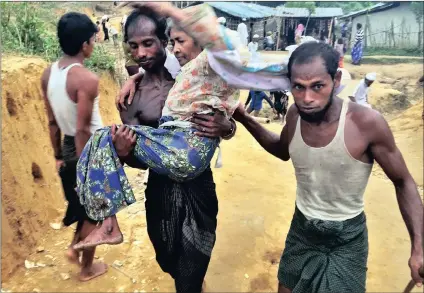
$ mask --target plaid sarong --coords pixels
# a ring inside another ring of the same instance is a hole
[[[200,293],[203,281],[207,271],[216,238],[215,232],[217,225],[218,201],[211,169],[207,168],[201,175],[192,180],[185,182],[176,182],[165,176],[162,176],[150,171],[146,192],[146,208],[147,230],[156,253],[156,259],[163,271],[168,273],[175,279],[176,293]]]
[[[279,282],[285,287],[291,289],[293,293],[307,292],[312,293],[352,292],[357,293],[365,293],[368,250],[368,237],[365,214],[362,213],[354,218],[344,221],[326,221],[315,219],[307,220],[303,214],[296,208],[286,241],[286,245],[281,259],[278,274]]]

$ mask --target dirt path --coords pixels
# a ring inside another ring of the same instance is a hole
[[[294,172],[291,162],[282,162],[264,152],[256,142],[241,126],[234,140],[223,143],[224,159],[224,169],[213,169],[220,203],[218,223],[217,241],[207,276],[208,292],[240,292],[276,290],[276,272],[293,211],[295,196],[295,181]],[[93,281],[83,284],[76,280],[77,268],[70,266],[64,261],[63,254],[71,234],[71,230],[50,231],[40,244],[45,247],[45,252],[32,254],[28,259],[54,265],[30,270],[21,269],[2,287],[11,291],[30,292],[35,289],[41,292],[121,292],[150,291],[173,292],[172,280],[161,272],[154,258],[154,253],[147,235],[144,214],[142,178],[137,170],[129,169],[128,173],[131,178],[138,199],[137,203],[120,213],[119,217],[126,240],[124,244],[112,247],[101,247],[96,254],[110,265],[117,261],[123,265],[119,268],[136,280],[135,284],[128,277],[111,267],[109,273]],[[366,192],[366,210],[368,218],[370,245],[368,284],[368,292],[400,292],[409,280],[409,273],[407,263],[409,255],[409,239],[398,209],[393,187],[388,180],[373,174]],[[281,125],[271,124],[268,129],[280,131]],[[407,149],[402,149],[408,162],[412,160],[408,155]],[[70,280],[63,280],[60,274],[69,274]]]
[[[265,152],[243,127],[239,127],[235,139],[223,142],[224,168],[213,170],[220,204],[217,239],[206,280],[209,292],[275,292],[277,287],[276,273],[294,208],[296,184],[292,163],[280,161]],[[63,255],[72,234],[72,228],[56,230],[47,228],[35,247],[43,246],[44,250],[38,254],[34,248],[26,260],[43,263],[45,267],[25,269],[23,261],[17,272],[2,285],[3,289],[18,292],[170,292],[174,291],[172,279],[161,271],[155,260],[155,255],[146,231],[142,178],[138,170],[126,169],[139,201],[119,214],[119,219],[126,241],[121,245],[99,247],[97,256],[111,266],[106,275],[87,283],[80,283],[77,279],[78,269],[65,261]],[[367,286],[369,292],[401,292],[409,280],[408,260],[410,249],[409,238],[398,209],[394,189],[382,171],[375,166],[365,195],[368,220],[370,249]],[[423,177],[422,173],[423,147],[422,98],[415,106],[396,116],[390,123],[399,146],[414,178],[420,186],[422,195]],[[419,65],[406,64],[397,66],[395,71],[392,66],[364,66],[348,68],[354,75],[359,77],[372,70],[377,70],[378,75],[396,79],[402,78],[411,80],[410,87],[423,71]],[[377,85],[372,93],[376,101],[388,91],[386,85]],[[105,85],[101,97],[107,99],[116,94],[115,89]],[[351,81],[342,96],[346,98],[358,81]],[[112,103],[104,114],[113,122],[114,110]],[[265,127],[276,132],[281,132],[281,125],[273,123]],[[10,64],[26,62],[22,59],[7,59]],[[10,126],[19,123],[11,119]],[[2,73],[6,72],[7,66],[3,66]],[[115,262],[119,270],[112,267]],[[28,74],[32,72],[29,66]],[[62,205],[59,210],[63,212]]]

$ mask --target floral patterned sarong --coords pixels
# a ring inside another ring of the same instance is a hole
[[[78,162],[77,169],[77,190],[81,204],[85,206],[88,215],[91,219],[99,221],[116,213],[123,208],[135,202],[135,198],[121,162],[115,150],[112,140],[110,127],[105,127],[96,131],[87,143]],[[196,136],[192,128],[165,127],[157,129],[146,126],[129,126],[137,135],[136,145],[133,154],[135,158],[156,173],[165,175],[178,182],[190,180],[198,176],[209,166],[215,151],[219,143],[219,139],[214,139]]]

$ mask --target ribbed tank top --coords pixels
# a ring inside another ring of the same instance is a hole
[[[346,147],[344,138],[345,134],[345,125],[346,115],[348,108],[348,102],[344,101],[342,107],[338,127],[335,136],[331,142],[324,147],[311,147],[306,144],[301,135],[301,119],[299,115],[294,136],[289,146],[289,153],[294,166],[297,183],[296,205],[301,212],[309,219],[316,219],[338,221],[342,221],[353,218],[361,213],[364,209],[364,202],[363,197],[373,165],[372,163],[364,163],[352,157]]]
[[[57,123],[62,133],[69,136],[75,136],[77,123],[77,103],[70,99],[66,89],[67,80],[67,76],[70,69],[75,66],[82,66],[78,63],[71,64],[65,68],[59,68],[58,62],[52,63],[48,85],[47,94],[48,99]],[[93,133],[98,129],[103,127],[99,106],[99,97],[96,97],[94,102],[90,128],[91,133]]]

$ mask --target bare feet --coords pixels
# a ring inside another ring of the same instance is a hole
[[[76,250],[80,250],[93,247],[104,244],[115,245],[119,244],[123,242],[123,236],[119,228],[116,216],[113,216],[105,219],[100,227],[95,229],[82,241],[72,247]]]
[[[102,275],[107,272],[108,268],[108,267],[105,263],[99,262],[100,263],[95,263],[90,266],[90,267],[82,269],[80,274],[79,279],[81,282],[85,282]]]
[[[70,263],[75,264],[79,266],[81,265],[80,261],[79,260],[79,256],[80,256],[79,252],[71,247],[70,246],[65,254],[66,257]]]

